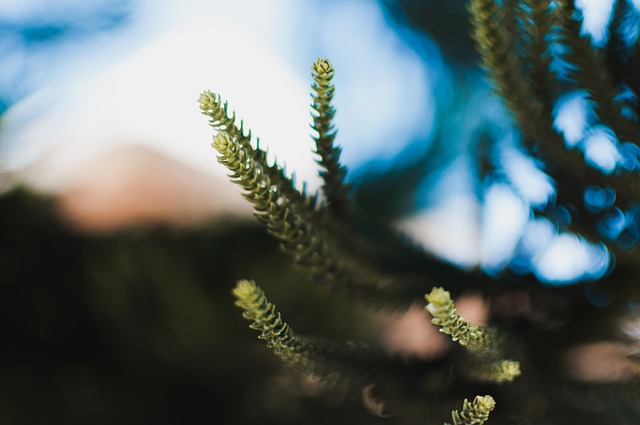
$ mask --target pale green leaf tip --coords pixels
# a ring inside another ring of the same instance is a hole
[[[212,147],[219,152],[224,152],[228,150],[228,149],[233,143],[228,133],[224,131],[220,131],[213,137]]]
[[[449,292],[445,290],[441,287],[434,287],[430,293],[425,295],[425,299],[430,303],[436,305],[441,305],[446,303],[450,300],[450,296]]]
[[[492,396],[488,395],[484,395],[486,396],[477,396],[474,400],[474,404],[477,405],[482,406],[485,410],[490,411],[494,409],[496,404],[495,401]]]
[[[254,294],[257,288],[255,282],[243,279],[238,281],[232,291],[233,295],[240,300],[244,300],[248,298],[253,294]]]
[[[215,96],[211,91],[205,90],[200,94],[198,98],[198,102],[202,111],[206,111],[211,110],[213,106],[215,103]]]
[[[320,76],[328,73],[332,71],[333,69],[332,65],[331,64],[328,59],[326,59],[318,58],[314,64],[312,66],[312,71],[316,74]]]

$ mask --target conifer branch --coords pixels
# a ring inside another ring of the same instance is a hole
[[[486,395],[484,396],[476,396],[474,400],[470,403],[466,398],[463,403],[463,408],[461,412],[454,410],[452,414],[453,425],[481,425],[486,422],[491,412],[495,407],[495,401],[491,396]],[[446,425],[451,425],[447,423]]]
[[[251,328],[261,332],[259,338],[267,341],[267,345],[280,358],[297,366],[303,366],[306,362],[303,348],[288,324],[283,321],[279,312],[277,312],[275,306],[268,301],[263,290],[252,281],[246,280],[239,280],[232,292],[236,299],[235,305],[242,309],[244,318],[252,321]]]
[[[449,292],[441,288],[433,288],[431,292],[425,295],[428,304],[425,309],[433,316],[432,321],[433,324],[440,327],[440,332],[451,335],[453,341],[457,342],[471,352],[484,352],[493,351],[498,336],[494,330],[487,328],[473,325],[463,319],[459,314],[450,296]]]
[[[260,332],[259,338],[267,342],[267,347],[271,349],[275,355],[287,363],[295,370],[327,380],[332,380],[336,378],[337,370],[333,370],[329,364],[336,361],[332,352],[324,353],[329,346],[335,350],[335,344],[321,344],[312,338],[301,337],[294,333],[290,327],[281,317],[281,313],[277,311],[275,305],[269,302],[263,290],[251,280],[239,280],[231,293],[236,297],[235,305],[243,310],[243,318],[252,321],[250,327]]]
[[[550,118],[546,115],[538,98],[533,92],[530,85],[523,75],[524,65],[521,58],[516,54],[515,39],[508,31],[509,24],[506,20],[506,13],[494,0],[470,0],[469,7],[473,29],[472,34],[482,59],[482,64],[496,84],[496,91],[503,98],[514,115],[524,134],[531,135],[536,139],[554,138],[558,139],[558,135],[552,131]]]
[[[256,217],[266,225],[268,232],[281,242],[281,248],[295,259],[296,263],[309,271],[312,281],[323,283],[378,306],[408,304],[412,299],[410,282],[415,286],[415,278],[411,282],[403,281],[394,281],[391,277],[381,276],[335,245],[328,243],[325,235],[317,229],[315,223],[309,221],[294,203],[281,192],[279,186],[273,183],[270,178],[264,171],[264,167],[251,156],[253,152],[240,145],[236,140],[232,140],[226,132],[220,131],[214,138],[213,147],[219,152],[218,161],[231,171],[230,179],[241,186],[247,192],[243,195],[253,204]]]
[[[565,43],[569,48],[565,56],[569,66],[569,73],[576,82],[579,89],[586,90],[593,101],[596,113],[602,122],[610,127],[622,142],[627,141],[640,145],[637,130],[631,121],[627,120],[622,112],[622,104],[614,99],[622,92],[616,85],[605,59],[605,53],[601,50],[594,48],[588,38],[580,36],[580,28],[581,22],[575,19],[576,10],[574,0],[558,0],[559,6],[556,11],[560,31]]]
[[[299,372],[315,376],[326,381],[348,380],[353,379],[368,383],[374,373],[383,373],[386,367],[388,376],[396,376],[398,366],[407,366],[404,364],[400,365],[381,350],[371,348],[363,343],[347,342],[340,342],[325,338],[311,337],[296,334],[282,318],[275,306],[267,298],[264,292],[253,280],[238,280],[232,292],[236,299],[234,304],[243,310],[243,317],[252,322],[250,327],[260,332],[259,338],[267,342],[267,347],[273,350],[274,354]]]
[[[312,128],[318,133],[313,138],[316,145],[316,152],[319,156],[318,163],[324,170],[319,173],[324,180],[323,191],[330,209],[337,217],[344,217],[347,212],[349,203],[348,198],[349,187],[345,182],[346,168],[340,164],[341,149],[334,144],[336,134],[332,121],[336,111],[331,104],[335,90],[332,80],[334,73],[333,67],[327,59],[319,59],[312,65],[312,75],[314,82],[311,87],[313,91],[312,96],[313,101],[311,105],[316,114],[312,113],[313,123]]]
[[[298,214],[304,217],[305,222],[313,223],[317,233],[327,240],[331,234],[333,238],[341,238],[351,248],[368,245],[366,241],[343,223],[335,220],[327,214],[327,209],[320,207],[316,208],[317,195],[310,196],[297,190],[293,182],[276,163],[270,165],[267,161],[266,153],[261,149],[257,140],[255,149],[251,142],[251,130],[245,132],[243,122],[237,123],[236,112],[230,110],[226,101],[223,102],[220,96],[209,91],[204,91],[198,99],[202,113],[208,117],[210,126],[218,132],[225,132],[243,148],[246,152],[240,154],[251,158],[261,169],[261,173],[268,177],[270,182],[295,208]],[[339,148],[331,146],[336,133],[331,131],[331,118],[334,112],[330,102],[334,90],[330,78],[333,74],[333,68],[320,59],[314,67],[317,71],[319,80],[324,81],[318,84],[318,100],[319,116],[323,117],[319,122],[317,132],[323,137],[318,137],[318,151],[324,154],[322,163],[326,165],[326,172],[322,174],[325,179],[325,188],[329,198],[334,200],[336,210],[332,211],[340,214],[337,209],[346,213],[348,188],[338,176],[344,176],[345,168],[339,165]],[[356,248],[355,255],[359,252]]]
[[[331,103],[335,92],[335,87],[333,83],[334,69],[329,60],[319,58],[312,66],[312,75],[314,82],[311,86],[313,91],[312,96],[313,101],[311,105],[316,114],[312,113],[313,123],[312,127],[318,135],[313,137],[316,146],[316,152],[319,156],[318,163],[324,170],[319,172],[324,181],[323,190],[330,212],[338,218],[345,218],[349,213],[350,202],[349,197],[350,185],[345,183],[346,167],[340,164],[341,149],[335,145],[336,133],[332,122],[335,115],[335,109]],[[385,245],[381,247],[375,241],[354,231],[352,227],[343,225],[335,220],[329,220],[328,225],[333,226],[333,233],[341,236],[341,241],[364,258],[370,258],[379,254],[381,248],[387,249],[392,248],[397,255],[399,250],[405,251],[400,255],[405,259],[410,257],[423,263],[431,260],[424,250],[394,229],[385,222],[376,222],[376,230],[385,236]],[[377,266],[383,266],[380,260],[376,262]],[[385,256],[389,257],[389,252],[384,251]]]
[[[536,93],[542,104],[546,115],[550,116],[555,100],[554,95],[556,83],[556,77],[551,71],[551,57],[549,53],[550,39],[553,27],[553,16],[550,8],[551,0],[524,0],[518,9],[521,13],[521,23],[523,54],[526,67],[529,68],[530,80]]]
[[[525,148],[532,151],[538,147],[546,157],[552,158],[562,164],[563,167],[570,167],[570,173],[576,185],[587,185],[589,180],[600,182],[606,180],[599,171],[591,169],[585,171],[583,156],[576,150],[566,150],[563,138],[553,128],[550,115],[523,74],[525,65],[517,53],[513,35],[508,32],[504,12],[494,0],[470,0],[469,9],[473,30],[472,34],[482,61],[482,65],[495,83],[495,90],[512,112],[524,137]],[[583,200],[579,197],[574,199],[570,198],[575,194],[571,187],[563,187],[560,183],[557,189],[559,202],[578,201],[574,204],[579,207]]]
[[[301,206],[301,209],[306,210],[310,216],[315,207],[316,198],[298,190],[293,182],[276,163],[272,164],[268,164],[266,152],[260,149],[259,139],[256,140],[256,147],[254,148],[251,143],[252,139],[251,130],[245,131],[243,121],[238,122],[235,111],[229,111],[228,102],[222,100],[220,95],[207,91],[203,91],[198,100],[200,105],[201,113],[209,118],[209,124],[216,132],[224,131],[250,154],[255,161],[261,164],[263,171],[274,185],[277,185],[281,192],[291,200]]]
[[[629,74],[627,64],[632,52],[632,48],[627,44],[628,29],[630,19],[634,19],[636,12],[630,0],[615,0],[613,7],[612,15],[608,29],[608,42],[606,46],[606,63],[610,65],[613,81],[617,84],[626,83],[629,78],[632,80],[637,79],[637,75]]]
[[[253,204],[256,216],[266,225],[269,232],[282,242],[283,249],[293,254],[297,262],[311,268],[314,280],[329,281],[342,280],[342,274],[322,240],[312,233],[311,226],[293,205],[290,199],[283,194],[279,185],[274,183],[264,171],[264,166],[252,157],[253,153],[243,146],[236,140],[232,140],[226,132],[220,131],[214,138],[213,146],[219,153],[218,161],[225,166],[232,172],[231,177],[232,181],[242,186],[246,192],[244,196]]]
[[[575,207],[582,220],[589,221],[589,226],[580,226],[576,220],[571,221],[570,228],[586,232],[586,236],[596,241],[601,238],[593,229],[595,220],[589,220],[592,215],[585,210],[582,189],[587,186],[610,187],[616,190],[618,205],[624,208],[633,204],[640,195],[640,185],[636,178],[620,174],[606,174],[590,166],[585,166],[583,154],[577,149],[567,149],[563,137],[554,130],[549,112],[545,105],[551,101],[542,101],[523,73],[526,68],[515,46],[514,36],[508,32],[508,24],[505,20],[507,16],[495,0],[470,0],[469,7],[473,29],[473,35],[485,69],[495,82],[497,91],[513,114],[524,137],[525,148],[535,155],[538,149],[549,169],[550,174],[556,179],[557,204],[569,204]],[[565,21],[558,21],[558,17],[567,15],[556,11],[553,15],[553,20],[556,26],[562,26]],[[539,4],[531,13],[542,14]],[[566,3],[572,3],[572,0],[562,0]],[[543,21],[549,18],[539,17]],[[609,246],[615,251],[614,245]]]
[[[432,323],[440,328],[440,332],[450,335],[453,341],[458,343],[474,356],[475,361],[471,365],[469,372],[472,377],[482,380],[497,383],[510,382],[516,377],[520,375],[519,363],[516,361],[503,359],[505,341],[504,337],[500,336],[497,330],[492,328],[473,325],[461,317],[450,297],[450,293],[442,288],[433,288],[431,292],[425,295],[428,304],[425,309],[432,315]]]

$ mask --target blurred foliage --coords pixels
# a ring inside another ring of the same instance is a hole
[[[354,410],[338,402],[359,396],[337,389],[326,389],[291,373],[254,342],[232,304],[231,285],[239,276],[258,276],[277,294],[280,305],[298,319],[292,322],[307,329],[346,336],[345,323],[362,323],[364,337],[368,332],[364,312],[357,312],[309,285],[299,284],[300,278],[260,227],[226,226],[223,222],[196,229],[151,228],[131,230],[103,236],[87,236],[71,232],[58,219],[51,200],[18,189],[0,198],[0,332],[2,339],[0,354],[0,423],[7,424],[155,423],[160,424],[193,423],[205,420],[221,423],[268,424],[325,423],[342,419],[355,423],[370,418],[364,408]],[[320,322],[312,319],[319,316],[326,318]]]
[[[442,49],[445,56],[449,59],[466,66],[474,66],[477,58],[473,42],[469,35],[471,29],[466,8],[466,2],[458,0],[444,2],[433,0],[379,0],[389,11],[392,17],[397,21],[408,25],[431,36]]]

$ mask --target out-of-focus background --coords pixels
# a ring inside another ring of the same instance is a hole
[[[419,243],[460,267],[480,267],[490,275],[510,266],[516,273],[530,272],[549,285],[562,285],[603,275],[611,266],[608,252],[569,233],[559,233],[549,220],[531,217],[531,209],[553,200],[554,184],[517,146],[517,131],[476,64],[464,2],[393,0],[150,1],[0,0],[0,103],[1,227],[0,275],[0,424],[79,423],[325,423],[376,423],[382,407],[362,402],[343,387],[329,388],[288,371],[260,345],[233,306],[229,290],[239,277],[257,278],[295,327],[347,339],[382,339],[419,355],[427,355],[438,347],[414,341],[425,337],[412,320],[427,320],[424,311],[401,317],[375,317],[308,284],[258,226],[236,187],[229,183],[210,146],[212,132],[198,108],[197,95],[207,88],[222,95],[273,156],[313,192],[319,186],[310,137],[310,66],[317,57],[328,57],[336,68],[335,126],[358,204],[388,218]],[[556,125],[568,140],[583,140],[592,161],[605,169],[621,159],[606,136],[592,129],[583,93],[573,93],[557,106]],[[511,185],[498,178],[479,181],[474,159],[484,138],[495,140]],[[586,16],[584,31],[600,42],[613,2],[595,1],[580,6]],[[637,228],[628,244],[637,242]]]

